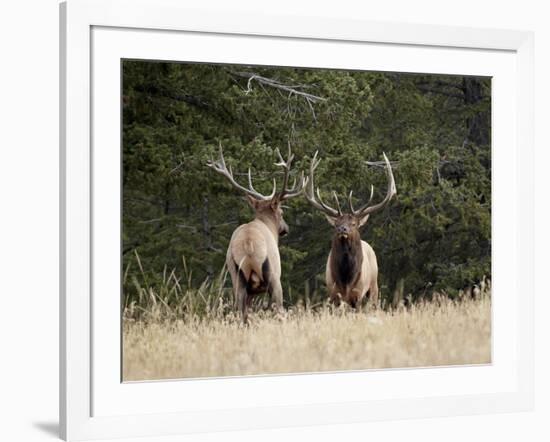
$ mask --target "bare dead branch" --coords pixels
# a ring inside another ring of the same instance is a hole
[[[262,85],[264,85],[278,89],[289,93],[289,98],[293,95],[299,96],[305,99],[309,104],[327,100],[326,98],[314,95],[300,90],[308,87],[309,86],[300,84],[294,85],[287,85],[276,80],[248,72],[234,72],[233,74],[240,77],[248,79],[246,93],[247,95],[252,89],[252,82],[255,81]]]

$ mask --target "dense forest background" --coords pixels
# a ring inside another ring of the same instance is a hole
[[[217,277],[223,269],[227,244],[234,229],[253,215],[243,197],[220,176],[206,166],[207,160],[218,155],[218,143],[223,144],[225,159],[245,185],[247,168],[251,168],[257,190],[270,193],[272,176],[281,177],[275,165],[275,147],[284,152],[289,141],[295,154],[294,173],[307,169],[316,149],[322,159],[315,179],[327,201],[330,189],[336,191],[343,201],[351,188],[357,203],[368,198],[371,183],[376,187],[374,200],[382,198],[386,190],[385,172],[379,163],[385,151],[393,165],[398,194],[384,210],[372,215],[361,236],[373,246],[379,260],[381,296],[387,299],[398,285],[414,300],[436,290],[454,297],[459,290],[490,276],[491,236],[491,85],[490,78],[252,66],[172,63],[124,60],[123,65],[123,289],[127,299],[137,298],[139,287],[163,284],[168,274],[183,275],[189,287]],[[292,304],[307,296],[308,300],[325,300],[324,273],[333,228],[302,198],[291,200],[284,214],[291,233],[280,242],[285,303]]]

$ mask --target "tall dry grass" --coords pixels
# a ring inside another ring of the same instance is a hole
[[[277,316],[268,311],[259,311],[251,316],[251,324],[245,327],[231,312],[228,295],[222,289],[224,275],[220,275],[220,280],[190,293],[178,303],[168,302],[156,293],[144,289],[142,304],[128,304],[124,312],[123,339],[123,377],[125,381],[177,378],[229,376],[407,367],[490,363],[491,359],[491,302],[489,293],[482,294],[481,298],[454,301],[444,297],[391,311],[380,310],[360,313],[356,313],[344,307],[336,309],[326,305],[316,309],[294,307],[281,316]]]

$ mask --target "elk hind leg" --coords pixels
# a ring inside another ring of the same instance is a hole
[[[247,282],[244,276],[241,271],[237,268],[234,274],[231,274],[233,283],[233,287],[235,299],[235,308],[241,315],[244,323],[247,323],[248,319],[248,313],[249,297],[247,289]]]
[[[282,311],[283,303],[283,293],[281,284],[279,278],[274,278],[270,271],[269,259],[265,259],[262,265],[262,276],[264,281],[266,281],[267,285],[266,289],[270,297],[270,305],[272,309],[278,312]]]
[[[282,286],[279,279],[272,278],[269,283],[268,292],[270,296],[271,307],[278,313],[282,312],[283,308],[283,293]]]

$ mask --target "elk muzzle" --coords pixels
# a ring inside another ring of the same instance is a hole
[[[340,225],[336,227],[336,232],[337,236],[341,239],[347,239],[351,232],[351,230],[349,226],[345,225]]]
[[[288,234],[289,232],[289,228],[287,224],[284,220],[281,220],[279,227],[279,236],[284,236]]]

